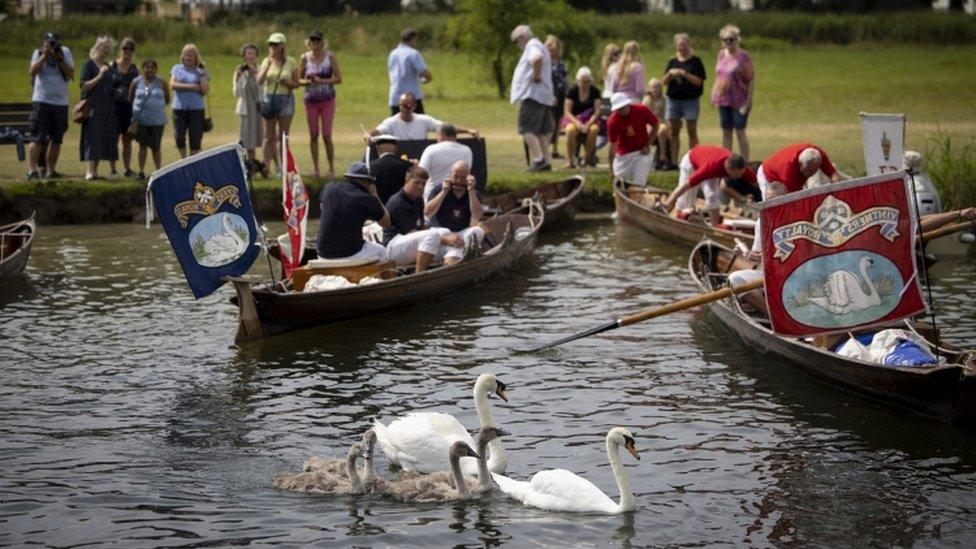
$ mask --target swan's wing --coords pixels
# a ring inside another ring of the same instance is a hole
[[[847,280],[854,277],[849,272],[843,271],[839,271],[831,274],[828,278],[827,285],[827,297],[831,305],[840,306],[845,306],[849,304],[851,300],[849,288],[851,281]],[[856,278],[852,283],[857,284]]]
[[[387,427],[375,419],[373,427],[377,437],[377,442],[391,464],[395,464],[401,467],[406,468],[412,463],[416,462],[416,458],[402,451],[390,437]]]
[[[561,469],[538,472],[532,478],[530,491],[522,502],[527,506],[556,511],[614,514],[618,512],[619,506],[596,486],[589,481],[570,471]]]
[[[507,495],[519,501],[523,501],[531,490],[531,486],[530,482],[524,481],[518,481],[500,474],[492,473],[492,477],[500,490]]]
[[[470,436],[457,420],[447,414],[433,413],[423,413],[419,414],[409,414],[390,423],[381,436],[377,431],[377,441],[385,440],[383,447],[388,456],[387,445],[393,450],[396,462],[404,468],[424,472],[431,472],[449,469],[449,453],[451,444],[457,440],[470,440]]]

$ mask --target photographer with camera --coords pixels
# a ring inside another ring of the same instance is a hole
[[[74,65],[71,51],[61,44],[61,38],[51,31],[44,35],[41,47],[33,51],[29,72],[33,84],[32,109],[30,117],[30,127],[31,143],[29,149],[29,172],[26,179],[38,179],[45,175],[52,178],[61,177],[55,170],[59,156],[63,136],[68,126],[68,110],[69,100],[67,83],[74,77]],[[47,148],[46,163],[46,174],[41,174],[38,168],[40,154],[46,144]]]
[[[262,146],[263,136],[263,122],[260,111],[261,97],[261,89],[257,82],[257,76],[258,72],[257,59],[260,52],[258,46],[252,43],[248,43],[241,47],[243,62],[235,71],[233,77],[233,95],[237,98],[235,113],[240,116],[239,138],[246,151],[249,173],[261,172],[263,177],[268,177],[267,168],[264,164],[257,160],[256,149]]]

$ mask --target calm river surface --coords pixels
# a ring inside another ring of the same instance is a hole
[[[285,335],[239,349],[232,344],[236,318],[229,288],[195,302],[163,234],[133,225],[41,228],[27,274],[0,290],[0,545],[103,546],[192,546],[248,543],[335,546],[507,546],[822,545],[971,545],[976,534],[976,431],[951,427],[893,410],[803,377],[744,346],[705,311],[685,312],[589,338],[534,356],[512,356],[510,349],[565,335],[619,315],[693,294],[681,249],[663,244],[634,228],[590,220],[542,238],[536,253],[511,274],[440,302],[367,319]],[[478,425],[470,395],[476,374],[494,371],[509,386],[509,405],[493,398],[495,419],[508,429],[509,474],[521,479],[542,468],[563,467],[584,475],[617,499],[603,444],[606,430],[622,424],[635,432],[641,460],[622,455],[640,506],[634,514],[611,517],[578,516],[530,510],[498,494],[461,504],[401,505],[373,498],[282,493],[271,486],[274,473],[297,470],[308,456],[339,456],[373,420],[425,409],[452,411],[469,428]],[[976,260],[946,261],[936,267],[939,312],[957,343],[976,345]]]

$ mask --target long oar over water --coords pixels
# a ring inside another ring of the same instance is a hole
[[[572,341],[640,322],[722,299],[738,294],[758,289],[763,287],[764,281],[760,279],[735,287],[730,287],[697,296],[659,307],[620,318],[599,326],[538,346],[516,351],[520,353],[529,353],[551,348]],[[925,242],[943,236],[968,229],[974,225],[970,222],[961,222],[947,225],[943,227],[929,231],[921,235],[921,240]]]

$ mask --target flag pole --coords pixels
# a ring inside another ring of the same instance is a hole
[[[920,274],[925,285],[935,342],[934,346],[937,363],[940,358],[940,337],[936,321],[936,317],[931,284],[928,274],[928,270],[924,265],[924,255],[922,256],[923,264],[921,269],[916,269]],[[913,206],[916,216],[916,227],[917,231],[920,236],[917,242],[919,254],[924,254],[924,244],[922,237],[922,226],[917,193],[914,170],[910,165],[907,170],[911,180],[911,186],[913,201]]]
[[[260,209],[257,202],[257,196],[253,185],[253,181],[249,170],[245,169],[245,176],[252,206],[252,212],[258,225],[258,229],[264,242],[260,247],[264,253],[268,264],[272,283],[272,287],[277,285],[273,268],[268,251],[267,238],[262,228],[263,224],[259,213]],[[243,149],[243,142],[239,142],[239,146]]]

